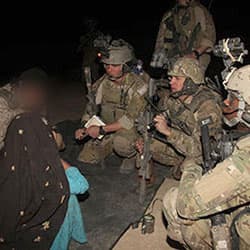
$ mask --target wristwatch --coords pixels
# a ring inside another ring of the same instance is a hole
[[[191,51],[195,54],[196,59],[199,59],[200,55],[201,56],[199,52],[196,50]]]
[[[100,126],[99,129],[99,134],[102,135],[106,135],[108,133],[104,130],[103,126]]]

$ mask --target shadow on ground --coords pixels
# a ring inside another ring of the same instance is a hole
[[[98,165],[89,165],[81,163],[75,160],[82,146],[78,145],[73,139],[73,131],[79,126],[79,121],[64,121],[58,124],[58,128],[63,135],[66,141],[67,147],[65,151],[61,153],[62,157],[68,160],[72,163],[76,165],[89,181],[90,188],[87,194],[79,197],[80,204],[84,219],[88,239],[88,243],[84,245],[79,245],[73,241],[69,249],[84,249],[101,250],[112,249],[113,245],[131,223],[133,223],[140,219],[151,200],[157,189],[164,179],[170,175],[169,170],[163,166],[157,165],[155,167],[156,180],[154,186],[147,190],[147,196],[144,204],[142,205],[138,202],[139,195],[137,191],[138,187],[138,181],[136,171],[129,174],[119,174],[119,166],[122,160],[114,154],[107,158],[105,162],[105,169]]]

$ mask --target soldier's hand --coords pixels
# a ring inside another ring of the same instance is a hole
[[[185,57],[194,59],[198,60],[197,59],[196,55],[192,52],[193,53],[187,54],[186,53]]]
[[[82,140],[84,138],[85,134],[85,128],[80,128],[76,130],[75,133],[75,139],[80,140]]]
[[[158,129],[156,130],[163,134],[167,136],[171,135],[170,134],[170,129],[167,124],[167,122],[164,116],[162,115],[157,115],[154,119],[155,124],[155,128]]]
[[[142,138],[138,139],[135,143],[136,150],[141,154],[143,153],[144,142]]]
[[[98,126],[91,126],[86,129],[86,133],[91,137],[93,138],[97,138],[100,134],[99,131],[100,133],[100,127]]]

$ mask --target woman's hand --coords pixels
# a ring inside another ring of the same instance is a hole
[[[64,169],[66,170],[67,169],[71,166],[69,163],[64,160],[60,158],[60,160]]]

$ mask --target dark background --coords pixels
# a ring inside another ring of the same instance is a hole
[[[1,6],[0,17],[0,30],[1,34],[0,51],[0,80],[7,79],[31,66],[39,66],[46,70],[49,74],[62,74],[80,68],[81,56],[77,51],[80,36],[83,32],[83,21],[86,16],[96,18],[99,22],[99,28],[105,33],[109,33],[115,38],[121,37],[128,41],[135,47],[136,53],[138,58],[142,58],[147,65],[152,54],[155,41],[160,21],[165,11],[173,5],[174,1],[164,0],[142,2],[136,1],[131,1],[101,2],[92,0],[91,2],[83,1],[79,2],[69,1],[66,3],[59,2],[55,5],[47,4],[43,2],[23,3],[18,5],[16,2],[9,2],[8,6]],[[217,40],[222,38],[229,37],[240,36],[245,43],[246,49],[250,46],[249,11],[247,5],[247,1],[240,0],[240,1],[204,0],[200,1],[207,7],[211,4],[210,11],[213,15],[217,31]],[[248,61],[248,55],[245,60]]]

